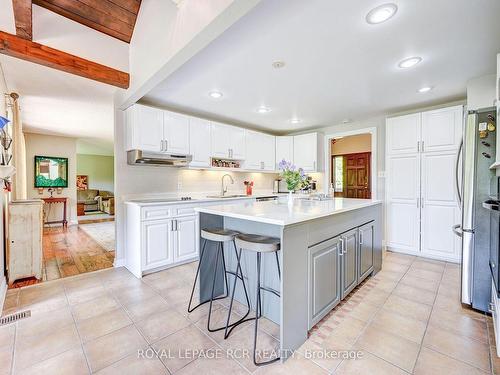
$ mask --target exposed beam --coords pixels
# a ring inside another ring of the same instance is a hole
[[[32,0],[12,0],[15,21],[16,33],[18,37],[28,40],[32,40]]]
[[[59,50],[17,37],[17,36],[0,31],[0,53],[52,68],[111,85],[125,89],[129,87],[129,74],[79,57]]]
[[[128,43],[130,42],[134,27],[137,13],[132,10],[138,9],[134,6],[129,9],[126,9],[108,0],[33,0],[33,3],[93,29],[111,36]]]

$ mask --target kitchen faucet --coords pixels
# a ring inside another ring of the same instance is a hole
[[[227,174],[226,174],[222,176],[221,187],[221,196],[224,196],[228,189],[227,190],[227,185],[225,188],[224,185],[224,179],[226,176],[230,178],[231,184],[234,184],[234,181],[231,175]]]

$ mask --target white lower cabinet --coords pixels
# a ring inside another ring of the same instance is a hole
[[[173,224],[174,230],[173,234],[174,240],[174,262],[180,262],[190,260],[198,257],[199,243],[198,239],[199,225],[198,215],[194,215],[175,219]]]
[[[193,205],[173,205],[141,206],[133,204],[126,204],[126,266],[136,277],[141,278],[143,274],[166,268],[198,259],[199,247],[199,220]]]
[[[499,347],[500,339],[500,323],[499,319],[500,313],[500,302],[495,285],[495,283],[492,279],[491,300],[490,307],[490,311],[489,311],[492,315],[493,324],[494,330],[494,335],[496,346],[496,353],[497,357],[500,357],[500,345]]]
[[[171,231],[173,220],[167,219],[165,220],[159,220],[142,223],[141,237],[142,239],[142,253],[143,257],[142,262],[142,270],[145,271],[163,266],[173,262],[173,236]]]

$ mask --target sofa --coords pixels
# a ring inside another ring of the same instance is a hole
[[[100,211],[105,212],[111,215],[114,215],[114,200],[113,193],[106,191],[102,191],[95,189],[89,189],[85,190],[77,190],[77,202],[79,205],[82,204],[84,208],[84,212],[96,211]]]

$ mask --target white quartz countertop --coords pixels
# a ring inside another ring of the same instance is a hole
[[[233,197],[227,197],[223,198],[214,196],[219,195],[216,193],[190,193],[161,196],[153,196],[135,197],[124,200],[126,204],[133,204],[141,206],[168,205],[191,204],[211,202],[222,202],[240,200],[253,200],[257,198],[280,196],[285,196],[287,193],[258,192],[249,196],[239,193],[228,192],[227,195],[238,195]],[[191,197],[191,200],[178,200],[182,197]]]
[[[195,208],[198,212],[264,223],[283,226],[307,221],[375,205],[383,203],[379,200],[371,199],[335,198],[331,200],[319,201],[311,201],[300,199],[295,199],[293,205],[289,207],[286,198],[273,201],[255,202],[251,201],[228,205],[220,205]]]

